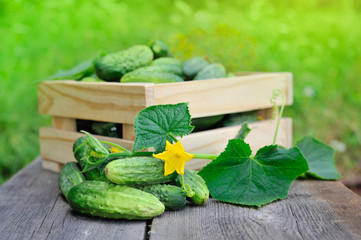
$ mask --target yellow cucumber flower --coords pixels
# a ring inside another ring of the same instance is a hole
[[[175,170],[179,174],[183,175],[184,174],[184,170],[185,162],[191,160],[194,156],[194,154],[187,153],[182,145],[180,141],[177,142],[173,145],[166,141],[166,149],[164,152],[157,154],[153,154],[153,157],[160,159],[165,161],[164,170],[164,176],[166,176],[174,172]]]

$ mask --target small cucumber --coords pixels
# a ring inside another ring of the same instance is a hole
[[[115,53],[108,54],[103,57],[99,58],[95,60],[95,71],[98,77],[106,81],[119,81],[121,77],[127,73],[132,71],[138,68],[143,67],[148,65],[152,62],[153,58],[153,53],[151,49],[147,46],[143,45],[137,45],[128,49]]]
[[[170,175],[164,176],[164,162],[159,159],[151,157],[132,157],[130,158],[125,158],[117,160],[114,160],[107,164],[104,171],[105,171],[106,176],[111,182],[122,185],[149,185],[161,183],[171,182],[176,178],[177,174],[176,172]]]
[[[155,184],[157,185],[144,186],[140,188],[139,189],[152,194],[158,198],[164,205],[167,210],[178,210],[182,208],[186,205],[186,193],[181,190],[181,188],[176,186],[164,184]]]
[[[198,72],[199,72],[204,68],[209,65],[208,61],[201,57],[194,57],[184,62],[183,67],[183,71],[186,78],[186,79],[190,80],[194,78]]]
[[[170,55],[169,49],[167,45],[167,44],[162,41],[158,40],[154,41],[152,41],[149,46],[153,52],[154,56],[154,58],[166,57]]]
[[[122,83],[136,82],[140,82],[161,83],[166,83],[183,82],[184,80],[180,77],[176,75],[171,73],[161,72],[140,72],[134,71],[123,76],[121,80]]]
[[[167,64],[176,65],[180,67],[182,67],[182,62],[180,60],[170,57],[160,57],[162,58],[155,59],[152,63],[152,65],[162,65]]]
[[[215,64],[211,64],[202,69],[194,78],[194,80],[198,80],[213,79],[226,77],[226,70],[224,66],[222,64],[218,63],[213,63]]]
[[[180,76],[184,75],[183,74],[182,68],[177,65],[173,64],[161,64],[157,65],[153,65],[140,68],[128,74],[132,74],[142,72],[163,72],[175,74]]]
[[[193,197],[187,198],[189,201],[196,205],[206,205],[208,201],[209,197],[209,191],[207,186],[205,182],[202,177],[197,174],[196,172],[191,170],[185,169],[183,177],[184,179],[184,183],[189,185],[191,189],[196,193]],[[182,186],[181,175],[178,175],[175,181],[176,185],[180,187]]]
[[[59,173],[59,187],[62,193],[66,199],[71,188],[77,185],[86,180],[84,176],[81,172],[81,171],[76,162],[67,162],[61,169]]]
[[[77,160],[82,170],[83,169],[84,169],[87,163],[84,159],[84,157],[88,155],[91,150],[89,146],[85,143],[85,137],[81,137],[77,139],[77,140],[73,145],[73,151],[75,159]],[[98,167],[85,172],[84,173],[86,179],[89,180],[95,180],[109,182],[105,175],[104,170],[105,167],[108,162],[105,162]]]
[[[195,131],[200,131],[205,130],[210,128],[214,125],[221,121],[224,117],[224,115],[215,115],[217,116],[204,117],[198,118],[194,118],[190,121],[192,121],[192,125],[195,126],[194,132]]]
[[[85,181],[72,188],[68,194],[68,201],[70,206],[75,210],[81,213],[105,218],[124,219],[150,219],[163,213],[165,209],[164,205],[153,195],[135,188],[124,186],[115,185],[115,184],[98,181]]]

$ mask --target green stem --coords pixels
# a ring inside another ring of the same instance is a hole
[[[217,158],[219,155],[210,154],[196,153],[192,153],[194,154],[194,158],[197,159],[208,159],[212,160]]]
[[[285,105],[286,101],[286,97],[285,93],[281,90],[280,89],[276,89],[275,91],[274,89],[274,93],[278,93],[277,92],[281,94],[282,96],[282,103],[280,112],[278,117],[275,133],[273,141],[273,144],[276,144],[277,134],[278,136],[278,131],[280,123],[281,118],[283,114],[283,112]]]
[[[124,152],[132,153],[132,152],[121,146],[114,143],[109,142],[105,141],[99,141],[102,143],[113,146],[117,148],[118,148]]]
[[[124,156],[128,157],[141,156],[152,156],[153,154],[153,152],[128,152],[111,153],[108,155],[108,158],[125,157]]]
[[[174,143],[178,142],[178,138],[177,140],[172,134],[167,135],[171,138],[173,138],[171,139],[175,142]]]

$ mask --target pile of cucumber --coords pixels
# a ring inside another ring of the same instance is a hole
[[[162,41],[153,41],[148,45],[136,45],[124,50],[117,52],[105,54],[94,59],[82,63],[69,70],[60,70],[48,79],[72,79],[82,81],[96,81],[119,82],[126,83],[135,82],[169,83],[193,80],[200,80],[226,77],[227,73],[225,67],[219,63],[209,63],[205,58],[199,57],[194,57],[183,62],[173,57],[169,50],[168,46]]]
[[[74,156],[77,162],[70,162],[65,164],[62,168],[59,174],[59,188],[73,210],[89,215],[106,218],[123,219],[150,219],[161,214],[166,210],[178,210],[184,207],[187,202],[196,205],[205,205],[209,198],[209,191],[203,179],[194,171],[185,169],[184,177],[184,181],[195,194],[191,197],[187,197],[185,191],[181,189],[182,185],[180,175],[173,173],[164,177],[164,162],[156,158],[145,156],[110,159],[102,164],[83,173],[87,163],[85,159],[91,152],[91,148],[86,143],[85,137],[81,137],[73,145]],[[104,145],[111,152],[109,145]]]

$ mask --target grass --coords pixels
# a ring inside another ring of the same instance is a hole
[[[3,39],[0,48],[0,184],[39,154],[38,131],[39,126],[50,124],[49,117],[37,115],[37,82],[56,72],[60,68],[69,68],[81,61],[92,58],[101,51],[115,51],[137,44],[145,44],[152,39],[162,39],[171,44],[177,56],[184,58],[193,55],[208,56],[211,60],[223,62],[229,70],[262,71],[288,71],[294,74],[295,101],[292,107],[287,108],[286,115],[294,117],[294,139],[298,139],[305,134],[310,134],[338,148],[336,163],[346,178],[361,173],[361,124],[359,120],[361,109],[361,87],[360,83],[361,67],[361,31],[359,27],[361,20],[361,3],[357,0],[325,0],[267,1],[263,0],[247,1],[141,1],[137,0],[129,1],[49,1],[0,1],[0,35]]]

